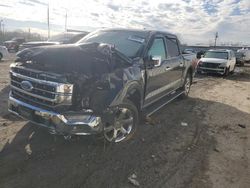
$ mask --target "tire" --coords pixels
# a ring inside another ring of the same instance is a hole
[[[225,71],[224,76],[228,76],[229,74],[230,67],[227,67]]]
[[[3,56],[0,52],[0,62],[2,60]]]
[[[189,94],[192,83],[192,75],[190,71],[186,74],[186,75],[183,86],[182,85],[182,90],[185,92],[180,96],[183,98],[187,98]]]
[[[234,67],[232,71],[231,70],[230,74],[233,74],[235,70],[236,65],[234,65]]]
[[[199,70],[198,69],[196,73],[200,75],[203,73]]]
[[[123,142],[128,140],[132,138],[136,132],[139,120],[138,110],[134,104],[129,100],[125,100],[123,103],[118,106],[118,109],[114,118],[114,125],[106,125],[104,128],[104,138],[109,142],[115,142],[113,143]]]

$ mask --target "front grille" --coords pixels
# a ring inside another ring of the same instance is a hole
[[[63,83],[61,78],[57,79],[60,81],[55,82],[57,76],[46,76],[47,74],[43,72],[34,71],[30,69],[20,68],[16,67],[12,68],[10,72],[11,84],[11,95],[15,98],[29,104],[39,107],[47,109],[52,109],[59,105],[70,105],[71,103],[73,89],[73,85],[67,83]],[[32,88],[28,90],[23,87],[21,83],[27,80],[32,87]],[[65,87],[68,90],[64,90]]]
[[[203,62],[201,66],[202,67],[211,68],[215,68],[216,69],[217,67],[218,69],[220,64],[215,63]]]
[[[20,100],[23,102],[27,103],[34,106],[42,108],[48,110],[53,109],[53,108],[55,105],[55,103],[40,99],[39,99],[35,97],[30,96],[14,89],[13,88],[11,94],[13,98]]]
[[[54,82],[60,83],[64,83],[67,81],[63,78],[59,76],[61,75],[55,74],[55,76],[54,76],[47,74],[42,73],[44,72],[29,69],[21,67],[13,67],[12,70],[13,72],[29,77],[42,80]]]

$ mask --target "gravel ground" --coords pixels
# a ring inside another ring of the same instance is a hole
[[[141,123],[138,132],[132,140],[122,144],[109,144],[100,138],[92,137],[76,137],[68,141],[59,136],[50,135],[45,129],[38,127],[11,115],[7,111],[7,102],[9,87],[8,73],[10,61],[1,61],[0,66],[0,169],[0,188],[6,188],[49,187],[53,188],[62,187],[72,188],[83,187],[127,188],[136,186],[131,181],[142,187],[204,187],[227,188],[231,187],[248,188],[250,184],[250,143],[249,139],[250,127],[250,65],[237,68],[235,73],[226,78],[213,75],[200,76],[196,77],[189,98],[184,100],[178,99],[169,104],[152,116],[150,123]]]

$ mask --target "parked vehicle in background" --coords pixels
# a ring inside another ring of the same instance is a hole
[[[197,69],[197,73],[216,73],[224,75],[228,75],[229,73],[234,71],[236,63],[236,58],[234,52],[231,50],[215,49],[217,50],[209,50],[204,54],[203,58],[200,59],[198,63]]]
[[[195,51],[191,50],[187,49],[189,50],[183,50],[182,53],[183,57],[188,61],[191,62],[194,72],[193,70],[193,76],[194,76],[196,72],[196,68],[198,63],[197,54],[196,55]]]
[[[236,65],[243,66],[244,66],[245,60],[244,59],[244,55],[245,57],[244,53],[240,52],[236,52],[235,54],[236,58]]]
[[[0,61],[3,59],[8,59],[9,57],[9,53],[6,47],[4,46],[0,46]]]
[[[81,39],[88,34],[88,32],[76,33],[70,33],[66,32],[68,33],[63,33],[58,35],[52,36],[50,40],[46,41],[37,41],[22,43],[24,44],[20,45],[19,51],[20,51],[26,48],[30,48],[40,46],[47,46],[61,44],[71,44],[75,43]]]
[[[244,62],[250,63],[250,50],[247,48],[244,48],[240,49],[236,52],[242,53],[244,55],[243,58]]]
[[[12,64],[10,73],[11,81],[11,89],[9,97],[9,111],[40,125],[47,127],[51,133],[64,135],[67,139],[69,135],[84,135],[102,133],[107,140],[111,142],[125,141],[133,136],[138,125],[139,116],[143,114],[149,116],[171,101],[179,96],[187,97],[192,83],[193,68],[191,61],[182,56],[179,46],[179,41],[176,35],[167,32],[140,30],[112,29],[106,29],[91,33],[75,44],[47,46],[26,49],[18,53],[16,61]]]
[[[188,49],[184,49],[183,52],[185,54],[196,54],[197,53],[194,49],[190,48],[186,48]]]
[[[201,50],[199,51],[198,51],[196,56],[198,60],[199,59],[202,58],[204,55],[206,51],[202,50]]]
[[[19,50],[19,46],[26,41],[25,40],[23,37],[16,37],[10,40],[11,41],[6,41],[3,43],[5,47],[9,50],[7,51],[13,51],[17,52]]]

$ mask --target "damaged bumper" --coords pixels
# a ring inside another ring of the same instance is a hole
[[[45,110],[31,105],[23,102],[14,98],[10,96],[9,98],[9,102],[8,106],[9,112],[28,120],[35,124],[48,128],[49,132],[53,134],[70,135],[87,135],[94,134],[102,132],[103,128],[102,127],[101,118],[94,115],[90,113],[85,114],[78,112],[61,114],[54,112]]]

